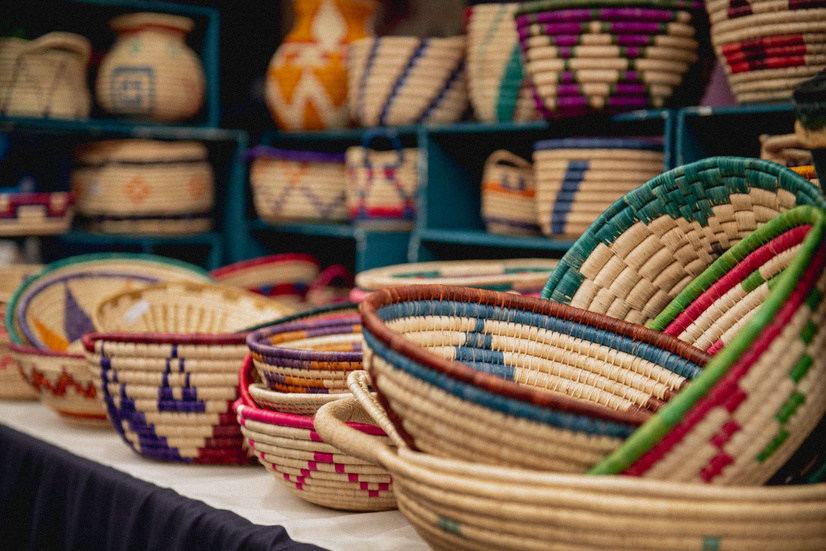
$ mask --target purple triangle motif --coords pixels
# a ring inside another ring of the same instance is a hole
[[[94,327],[90,318],[84,311],[73,295],[69,288],[68,284],[64,284],[65,290],[65,300],[64,331],[69,342],[79,339],[87,332],[92,331]]]

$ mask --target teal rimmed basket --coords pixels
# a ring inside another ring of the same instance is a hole
[[[826,413],[826,334],[822,331],[826,318],[826,303],[823,299],[826,280],[826,211],[818,207],[804,206],[790,211],[784,216],[803,228],[805,233],[796,252],[757,309],[706,367],[704,371],[615,451],[591,471],[597,474],[623,474],[660,479],[733,485],[764,484],[795,455]],[[701,285],[707,275],[726,269],[726,260],[734,254],[723,257],[697,280]],[[819,443],[810,441],[812,457],[822,456],[823,439]],[[691,297],[695,290],[690,287],[684,296]]]
[[[680,292],[728,249],[779,214],[800,205],[826,206],[826,200],[818,187],[792,170],[770,161],[738,157],[712,157],[678,167],[663,173],[625,195],[604,211],[563,257],[545,285],[540,297],[644,325],[653,321]]]
[[[562,472],[585,472],[616,448],[704,367],[709,355],[668,335],[602,315],[535,298],[487,290],[435,285],[415,285],[378,290],[366,296],[361,305],[364,365],[374,379],[379,400],[387,409],[397,429],[411,447],[444,457]]]

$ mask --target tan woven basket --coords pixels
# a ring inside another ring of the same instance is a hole
[[[534,181],[532,163],[507,150],[495,150],[487,159],[484,166],[481,189],[481,216],[488,232],[508,235],[537,235],[541,232],[536,220],[536,187]]]

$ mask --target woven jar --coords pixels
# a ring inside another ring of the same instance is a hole
[[[197,113],[204,103],[206,84],[201,58],[185,43],[186,36],[194,27],[194,21],[186,17],[161,13],[141,12],[114,17],[108,25],[117,33],[117,40],[102,60],[96,81],[96,99],[103,109],[115,116],[170,122],[188,119]]]

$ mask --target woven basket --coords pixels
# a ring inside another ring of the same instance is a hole
[[[215,197],[213,168],[210,163],[207,147],[201,142],[124,139],[89,143],[77,148],[74,153],[75,167],[72,173],[72,190],[77,196],[77,213],[84,219],[88,229],[101,232],[160,233],[188,233],[206,231],[212,228],[212,212]]]
[[[321,272],[319,261],[312,255],[301,253],[284,253],[259,257],[241,261],[212,270],[209,274],[220,283],[245,289],[285,302],[297,309],[305,301],[310,285],[314,282]]]
[[[724,252],[753,231],[779,214],[798,205],[826,205],[820,190],[805,178],[776,163],[759,159],[732,157],[712,157],[669,170],[626,195],[606,209],[563,257],[542,291],[541,297],[644,325],[650,323],[682,290]]]
[[[15,358],[10,351],[10,341],[8,333],[5,329],[0,329],[0,399],[25,400],[37,399],[39,394],[28,382],[21,374],[20,367]]]
[[[39,193],[35,192],[10,192],[0,194],[0,236],[15,236],[54,235],[66,233],[71,227],[75,212],[76,196],[72,193],[66,192]]]
[[[788,212],[779,225],[788,228],[794,223],[801,229],[800,244],[753,314],[744,313],[745,322],[734,330],[733,337],[690,385],[593,471],[597,473],[618,473],[662,479],[732,485],[762,484],[769,480],[798,450],[826,413],[826,355],[819,331],[824,324],[826,313],[821,296],[826,280],[826,211],[819,207],[803,206]],[[737,257],[740,250],[732,249],[733,253],[711,268],[709,274],[719,273],[728,260]],[[699,288],[705,286],[708,273],[697,279]],[[686,298],[694,294],[695,289],[688,288]],[[736,279],[739,273],[733,268],[731,275]],[[722,312],[718,315],[725,322],[726,317]],[[741,300],[749,307],[749,298]],[[740,249],[750,249],[751,242]]]
[[[253,367],[251,357],[247,357],[240,371],[241,398],[234,405],[238,422],[249,446],[262,465],[290,492],[308,502],[334,509],[358,511],[377,511],[396,508],[392,479],[384,469],[344,453],[320,439],[313,428],[313,415],[299,415],[268,410],[257,406],[247,390],[252,383]],[[387,440],[382,430],[369,422],[366,416],[355,416],[346,423],[353,429],[372,438]]]
[[[484,290],[433,285],[390,288],[372,293],[361,303],[366,367],[372,375],[380,401],[389,409],[395,426],[411,447],[441,456],[498,464],[567,472],[585,472],[615,448],[701,370],[709,355],[672,337],[600,315],[538,299]]]
[[[282,392],[329,394],[347,392],[346,378],[350,371],[362,368],[361,323],[358,315],[313,319],[278,324],[255,331],[247,336],[247,343],[260,379],[268,388]]]
[[[394,437],[395,449],[371,438],[366,438],[341,423],[355,412],[367,413],[393,438],[392,425],[384,411],[361,394],[324,406],[316,415],[315,426],[320,436],[340,449],[386,468],[392,476],[399,508],[420,535],[434,549],[575,549],[584,551],[657,549],[661,550],[716,549],[741,550],[764,549],[819,550],[826,535],[826,484],[779,487],[723,487],[634,479],[628,477],[568,475],[446,459],[410,450],[400,438]]]
[[[366,293],[385,288],[421,284],[441,284],[459,287],[469,287],[511,292],[527,295],[538,295],[559,260],[552,259],[528,258],[524,259],[450,261],[440,261],[400,264],[366,270],[356,274],[356,281],[358,298],[362,299]]]
[[[89,369],[85,357],[81,354],[72,354],[47,350],[41,350],[33,347],[12,343],[10,347],[10,353],[19,366],[20,374],[37,394],[43,404],[59,415],[61,419],[74,424],[102,427],[109,427],[104,406],[98,395],[89,373]]]
[[[481,215],[488,232],[507,235],[537,235],[541,232],[536,220],[536,202],[532,163],[506,150],[496,150],[488,156],[483,169],[481,192]]]
[[[796,134],[777,135],[760,134],[759,138],[760,146],[760,158],[773,161],[788,167],[811,165],[813,161],[811,152],[805,148]]]
[[[441,38],[421,38],[409,36],[366,37],[349,44],[347,61],[350,110],[356,124],[364,127],[404,125],[426,123],[450,123],[459,120],[469,105],[464,57],[466,42],[464,36]]]
[[[19,344],[30,344],[38,348],[59,351],[80,352],[80,336],[94,328],[92,321],[93,311],[100,300],[111,294],[127,289],[134,289],[168,280],[208,281],[209,277],[203,269],[191,264],[159,256],[134,253],[100,253],[69,257],[49,264],[15,290],[6,312],[6,323],[12,342]]]
[[[250,181],[255,209],[260,219],[270,223],[280,223],[296,221],[347,221],[345,162],[344,155],[311,151],[286,150],[263,146],[256,146],[245,156],[250,162]]]
[[[99,301],[92,315],[92,320],[95,330],[103,332],[154,333],[167,334],[230,334],[254,324],[284,316],[292,311],[288,306],[263,296],[231,286],[185,281],[169,281],[135,290],[117,293]]]
[[[378,226],[393,229],[411,229],[418,212],[418,150],[414,148],[403,148],[397,134],[389,129],[371,129],[362,134],[362,145],[349,147],[346,152],[347,207],[351,221],[360,225]],[[390,150],[374,149],[374,140],[389,140]]]

